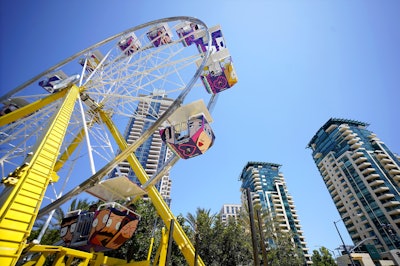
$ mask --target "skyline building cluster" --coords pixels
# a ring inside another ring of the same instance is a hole
[[[366,129],[369,124],[353,120],[331,118],[321,127],[311,139],[307,146],[312,150],[312,157],[319,171],[328,191],[353,242],[358,249],[366,252],[379,254],[379,258],[388,259],[393,259],[393,252],[400,249],[400,157],[389,150],[384,143],[372,132]],[[278,219],[280,229],[293,234],[292,242],[302,250],[308,264],[311,259],[292,197],[287,189],[283,174],[279,170],[282,165],[266,162],[253,162],[249,161],[244,167],[240,175],[241,187],[241,204],[225,204],[221,207],[220,216],[223,223],[227,222],[230,217],[238,218],[247,199],[245,191],[248,187],[251,192],[251,200],[254,205],[260,205],[261,209]],[[156,91],[150,96],[157,100],[150,103],[144,101],[139,104],[136,114],[131,118],[125,133],[126,142],[130,144],[137,140],[150,125],[151,121],[160,115],[169,107],[173,100],[166,97],[162,91]],[[154,175],[172,154],[157,131],[135,151],[136,156],[150,177]],[[156,185],[165,201],[170,205],[171,182],[168,171]],[[126,175],[133,180],[137,180],[128,162],[121,162],[113,172],[113,176]],[[272,244],[266,239],[267,244]]]
[[[160,116],[164,113],[173,102],[174,100],[169,98],[165,95],[165,91],[161,90],[156,90],[149,96],[152,98],[147,101],[141,100],[139,103],[135,114],[131,117],[124,133],[125,140],[129,146],[136,141],[153,123]],[[144,169],[146,173],[150,178],[156,174],[173,153],[168,149],[166,144],[162,140],[158,131],[156,131],[135,151],[135,155]],[[155,185],[168,206],[170,206],[171,200],[171,185],[172,183],[169,177],[169,172],[166,172],[159,181]],[[112,177],[124,175],[140,185],[140,183],[130,166],[128,161],[123,161],[112,171],[111,176]]]
[[[240,175],[239,179],[242,183],[240,190],[242,191],[241,198],[242,206],[246,206],[247,198],[246,190],[249,189],[250,193],[251,201],[254,206],[260,206],[262,211],[267,214],[267,221],[274,221],[278,223],[279,231],[290,233],[292,242],[302,251],[307,262],[307,264],[311,264],[311,256],[308,252],[307,244],[301,228],[300,221],[296,211],[293,199],[289,192],[283,175],[280,171],[280,165],[275,163],[261,162],[248,162],[243,169]],[[265,239],[267,246],[273,247],[275,244],[273,239]]]
[[[398,255],[393,254],[395,249],[399,252],[400,244],[400,157],[392,152],[375,134],[367,129],[368,124],[353,120],[331,118],[322,126],[312,138],[308,145],[312,150],[312,156],[325,184],[354,244],[370,254],[378,253],[381,258],[392,259]]]

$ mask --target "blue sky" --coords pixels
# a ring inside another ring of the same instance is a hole
[[[395,152],[400,153],[400,141],[398,137],[400,66],[400,2],[396,0],[376,1],[365,0],[313,1],[277,1],[273,0],[249,1],[103,1],[24,1],[1,1],[0,16],[1,37],[0,54],[0,91],[4,93],[68,57],[104,39],[134,26],[157,19],[174,16],[192,16],[200,19],[210,26],[221,25],[226,42],[234,61],[239,81],[232,89],[222,93],[212,114],[214,119],[213,129],[217,137],[215,144],[205,155],[188,160],[180,160],[171,171],[172,187],[172,210],[175,215],[194,213],[197,207],[209,209],[214,213],[218,212],[224,203],[240,203],[240,183],[237,178],[248,161],[261,161],[282,164],[281,169],[294,200],[308,246],[311,251],[321,245],[333,250],[341,244],[332,222],[341,219],[312,160],[311,151],[305,147],[318,129],[331,117],[359,120],[370,124],[369,128]],[[351,244],[343,226],[339,223],[339,227],[346,243]]]

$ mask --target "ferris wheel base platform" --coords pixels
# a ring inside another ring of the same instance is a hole
[[[86,192],[106,202],[109,202],[119,200],[124,200],[147,194],[147,192],[138,185],[132,181],[126,176],[119,176],[117,177],[111,178],[101,181],[94,186],[86,190]]]

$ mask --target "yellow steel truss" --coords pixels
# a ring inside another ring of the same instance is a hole
[[[12,112],[0,118],[0,126],[7,124],[27,115],[60,98],[64,97],[62,105],[54,115],[42,139],[38,144],[32,156],[6,178],[2,181],[7,185],[0,198],[1,207],[0,212],[0,265],[15,265],[25,248],[30,252],[37,252],[41,254],[33,260],[24,265],[42,265],[49,254],[56,254],[56,259],[54,265],[68,265],[79,259],[79,265],[126,265],[137,266],[150,264],[150,251],[147,261],[126,263],[126,261],[110,258],[101,253],[90,253],[62,247],[56,247],[40,245],[26,245],[26,240],[29,235],[35,221],[47,187],[49,183],[57,181],[57,172],[65,161],[83,138],[85,133],[83,129],[77,135],[74,140],[57,162],[61,145],[63,141],[75,103],[79,96],[79,92],[85,89],[73,85],[68,88]],[[204,265],[203,261],[199,258],[195,264],[195,249],[178,222],[174,224],[173,237],[189,265]],[[154,185],[149,185],[146,189],[158,213],[163,220],[169,231],[171,220],[177,221],[176,219]],[[115,139],[122,152],[129,146],[106,112],[98,107],[97,111]],[[150,179],[135,155],[131,153],[126,158],[142,185]],[[164,258],[168,236],[164,232],[160,249],[161,254],[158,261],[161,265],[165,262]]]
[[[192,244],[180,225],[176,221],[175,217],[171,211],[154,185],[149,185],[146,189],[150,198],[158,213],[163,220],[169,231],[169,228],[171,220],[174,220],[176,223],[173,232],[173,237],[176,243],[182,252],[186,260],[190,265],[194,265],[195,250]],[[107,114],[100,109],[99,113],[104,123],[106,124],[117,143],[122,152],[124,150],[128,147],[128,145],[125,140]],[[136,156],[132,153],[126,158],[142,185],[144,184],[150,179],[138,160]],[[200,257],[198,257],[197,265],[204,265],[204,264]]]
[[[71,115],[73,111],[75,102],[79,94],[79,88],[75,86],[70,87],[72,88],[46,98],[38,103],[38,106],[28,105],[20,111],[16,110],[16,115],[25,115],[30,113],[49,100],[65,95],[61,108],[56,111],[43,136],[42,140],[38,142],[33,154],[25,162],[6,178],[2,182],[6,184],[6,188],[3,193],[1,202],[3,203],[0,210],[0,265],[15,265],[20,255],[32,228],[48,185],[52,177],[54,176],[53,171],[59,152]],[[5,120],[10,121],[17,116],[12,112],[9,116],[5,116]]]

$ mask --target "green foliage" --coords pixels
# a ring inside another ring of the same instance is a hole
[[[154,240],[154,245],[152,248],[152,258],[155,255],[160,241],[161,232],[161,228],[164,227],[163,221],[159,218],[157,213],[153,205],[150,200],[143,200],[141,199],[134,203],[136,207],[136,211],[141,217],[137,229],[132,238],[124,243],[119,249],[105,252],[105,255],[116,258],[125,259],[128,261],[134,260],[135,261],[143,261],[147,259],[148,252],[151,247],[151,243],[152,237]]]
[[[248,244],[248,237],[243,229],[243,227],[233,219],[228,221],[227,225],[223,224],[220,219],[220,217],[214,214],[210,214],[210,210],[198,208],[195,214],[188,213],[186,221],[190,224],[193,231],[191,239],[204,263],[207,265],[225,265],[229,266],[234,265],[243,265],[243,262],[251,260],[251,248]],[[197,241],[195,239],[197,233]]]
[[[173,240],[172,245],[172,247],[170,260],[170,264],[173,265],[188,265],[185,258],[179,248]],[[177,224],[178,222],[181,226],[186,235],[189,237],[191,233],[190,226],[185,224],[185,219],[182,215],[178,215],[176,218]]]
[[[313,265],[318,266],[335,266],[337,265],[332,255],[327,248],[323,247],[322,247],[317,251],[318,250],[313,250],[312,261],[313,261]]]
[[[220,217],[203,208],[198,208],[194,214],[189,213],[184,217],[178,214],[176,221],[182,228],[191,241],[203,261],[207,265],[215,266],[254,265],[253,256],[253,249],[251,236],[249,215],[245,210],[238,219],[230,218],[226,223],[222,223]],[[135,202],[137,212],[141,217],[137,230],[131,239],[124,244],[119,249],[105,252],[106,256],[123,259],[127,261],[145,261],[151,248],[151,257],[153,261],[159,248],[162,228],[167,228],[157,213],[151,201],[142,199]],[[258,224],[258,219],[254,216],[257,230],[259,258],[262,262],[262,257],[260,237],[260,226],[263,232],[267,249],[268,266],[292,265],[305,265],[305,260],[302,250],[293,244],[293,234],[280,230],[279,221],[267,212],[261,212],[262,225]],[[59,227],[57,226],[65,215],[60,208],[56,214],[53,224],[42,238],[42,244],[53,244],[59,240]],[[314,250],[312,258],[314,265],[320,266],[327,265],[336,265],[331,255],[326,248],[321,248],[319,252]],[[189,265],[182,253],[173,240],[171,250],[170,265]],[[72,202],[69,210],[80,209],[87,209],[90,204],[85,200]],[[39,220],[29,238],[30,242],[37,237],[44,222]]]

